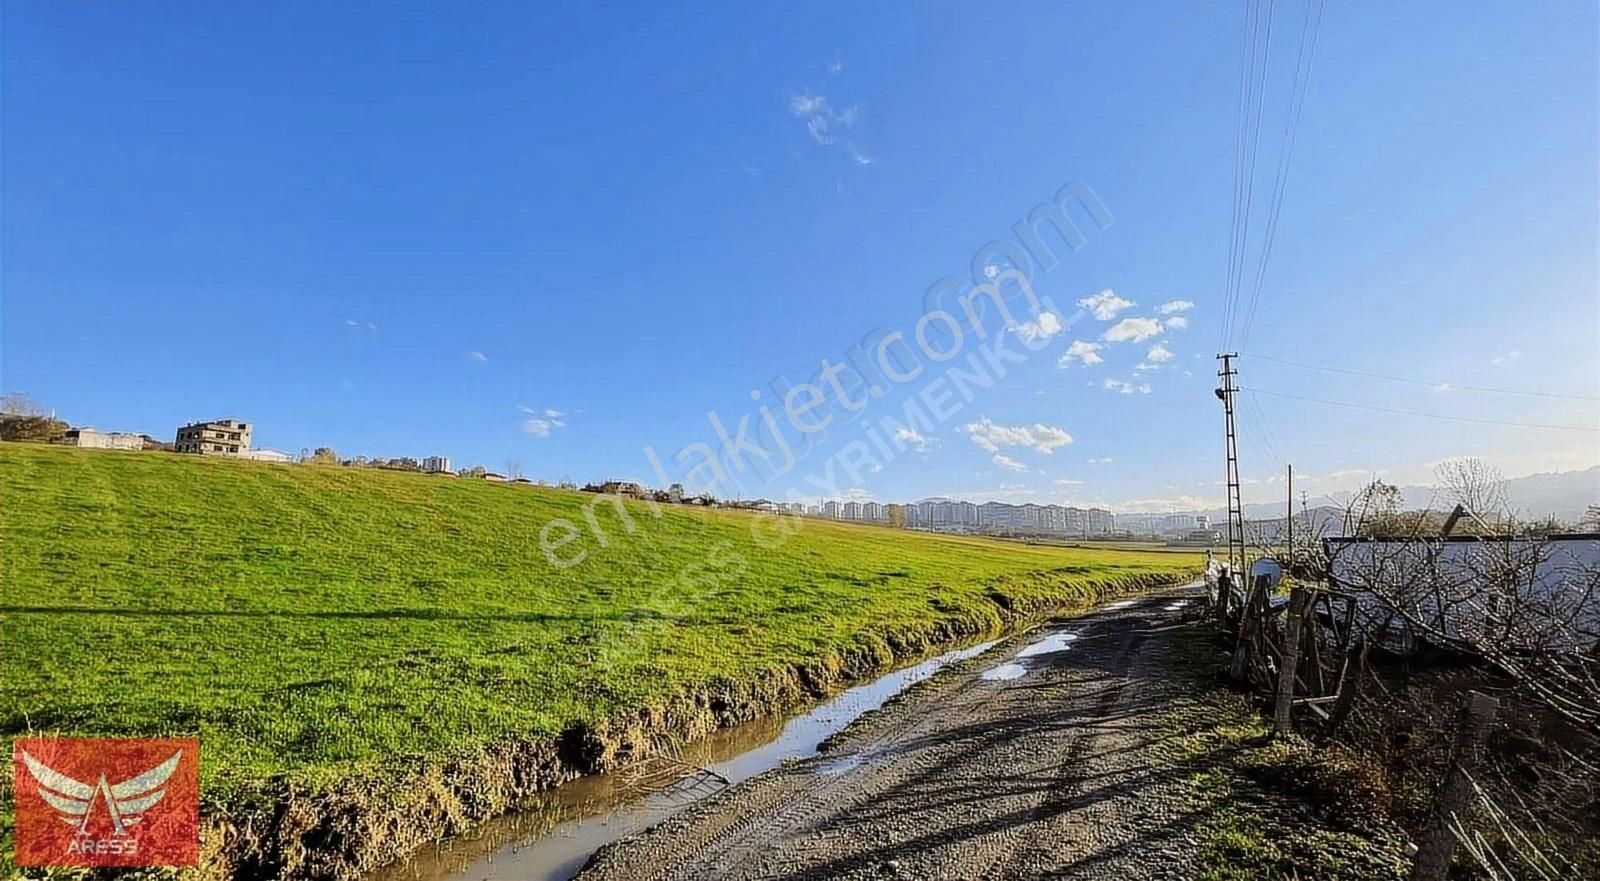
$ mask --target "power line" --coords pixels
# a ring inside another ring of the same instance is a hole
[[[1600,433],[1600,427],[1510,421],[1432,413],[1428,412],[1308,397],[1262,389],[1239,387],[1238,390],[1313,403],[1373,411],[1469,423],[1499,425],[1515,427],[1574,431]]]
[[[1269,428],[1270,420],[1268,420],[1255,395],[1251,393],[1246,400],[1249,405],[1247,412],[1252,411],[1269,454],[1281,467],[1287,464],[1278,447]]]
[[[1272,19],[1270,6],[1266,18],[1268,28],[1264,51],[1258,56],[1256,51],[1262,19],[1262,0],[1245,0],[1241,46],[1241,61],[1238,116],[1236,123],[1232,210],[1227,268],[1218,349],[1223,350],[1231,336],[1233,317],[1236,310],[1237,293],[1247,245],[1255,151],[1259,140],[1260,95],[1264,87],[1270,52]],[[1263,88],[1257,88],[1258,80]]]
[[[1456,384],[1338,367],[1311,364],[1257,354],[1241,353],[1249,358],[1278,363],[1299,368],[1397,382],[1442,389],[1584,401],[1600,401],[1600,397],[1531,390]]]
[[[1275,239],[1275,233],[1287,184],[1289,170],[1298,136],[1299,125],[1303,110],[1305,96],[1314,64],[1325,0],[1308,0],[1291,91],[1290,110],[1287,118],[1260,260],[1256,271],[1250,303],[1245,316],[1240,343],[1247,343],[1262,290]]]
[[[1233,287],[1228,318],[1227,336],[1230,346],[1236,322],[1240,292],[1248,256],[1249,231],[1252,213],[1256,161],[1259,154],[1260,124],[1265,104],[1265,96],[1271,57],[1272,34],[1276,0],[1268,0],[1266,12],[1266,40],[1259,67],[1259,79],[1254,88],[1255,111],[1251,129],[1251,143],[1248,151],[1245,175],[1244,212],[1240,234],[1241,244],[1237,257],[1237,265],[1233,278]]]

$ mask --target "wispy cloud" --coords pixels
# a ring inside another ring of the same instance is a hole
[[[1027,467],[1022,463],[1002,454],[997,453],[992,458],[993,462],[998,466],[1011,472],[1020,473],[1027,471]]]
[[[1125,395],[1140,394],[1151,394],[1152,388],[1149,383],[1134,383],[1108,377],[1103,380],[1102,388]]]
[[[470,350],[465,353],[468,359],[480,363],[487,362],[489,359],[487,355],[480,351]]]
[[[1076,479],[1066,478],[1058,478],[1053,481],[1054,485],[1063,486],[1080,486],[1084,484],[1084,481]]]
[[[1113,457],[1109,457],[1091,458],[1085,461],[1089,464],[1093,465],[1100,464],[1112,464],[1114,461]]]
[[[937,444],[937,439],[930,439],[911,426],[897,428],[892,437],[895,442],[903,447],[908,447],[919,452],[926,452]]]
[[[825,68],[830,75],[837,75],[843,72],[845,66],[840,53],[836,50],[832,59]]]
[[[1499,365],[1513,363],[1517,361],[1522,357],[1522,353],[1518,350],[1511,350],[1500,355],[1491,358],[1489,362],[1493,365]]]
[[[1041,342],[1049,340],[1063,330],[1064,326],[1059,316],[1049,311],[1042,311],[1034,321],[1014,323],[1012,327],[1023,342]]]
[[[517,408],[527,417],[522,420],[519,430],[538,438],[547,438],[556,430],[566,428],[565,414],[562,410],[551,408],[537,409],[520,403]]]
[[[1165,328],[1169,330],[1181,330],[1186,329],[1189,325],[1188,319],[1182,316],[1172,316],[1165,319],[1164,324]]]
[[[1077,304],[1082,307],[1089,309],[1097,320],[1108,321],[1114,318],[1120,312],[1135,305],[1133,301],[1123,298],[1110,289],[1104,289],[1097,293],[1079,300]]]
[[[1098,352],[1102,347],[1097,343],[1078,340],[1073,342],[1058,360],[1058,366],[1064,368],[1069,367],[1075,360],[1087,365],[1102,363],[1104,359]]]
[[[868,156],[862,152],[853,144],[850,144],[849,150],[852,161],[859,165],[868,166],[875,164],[877,160],[873,157]]]
[[[860,111],[854,106],[836,111],[825,96],[812,94],[802,94],[791,97],[789,104],[790,112],[803,121],[812,140],[821,146],[831,146],[837,141],[837,130],[852,127]]]
[[[362,322],[354,319],[346,319],[345,324],[348,328],[359,331],[364,329],[368,333],[372,335],[377,335],[378,331],[378,327],[375,323],[371,321]]]
[[[1108,342],[1140,342],[1159,335],[1163,332],[1163,325],[1155,319],[1144,317],[1125,318],[1111,326],[1102,336],[1102,339]]]
[[[1194,308],[1194,302],[1186,299],[1177,299],[1160,304],[1155,309],[1156,313],[1162,315],[1170,315],[1176,313],[1187,311]]]
[[[1028,448],[1043,454],[1050,454],[1056,449],[1074,442],[1072,436],[1062,428],[1041,423],[1008,426],[997,424],[985,416],[980,421],[966,424],[959,429],[968,435],[976,445],[990,453],[998,453],[1002,447],[1019,447]]]

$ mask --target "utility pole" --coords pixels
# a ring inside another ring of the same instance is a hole
[[[1287,479],[1288,487],[1286,503],[1286,513],[1288,544],[1288,571],[1292,574],[1295,555],[1293,511],[1293,468],[1291,462],[1287,467]]]
[[[1232,361],[1239,356],[1235,352],[1217,355],[1222,364],[1219,375],[1221,383],[1214,393],[1223,402],[1225,415],[1226,481],[1228,509],[1228,560],[1233,583],[1242,586],[1246,585],[1244,533],[1235,423],[1234,396],[1237,389],[1234,379],[1238,375]],[[1229,603],[1225,596],[1220,602],[1225,610]]]

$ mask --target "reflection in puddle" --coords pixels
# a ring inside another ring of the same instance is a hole
[[[722,788],[723,783],[693,767],[698,766],[735,784],[787,761],[816,755],[817,744],[911,685],[924,680],[948,664],[974,657],[995,646],[997,639],[940,655],[845,691],[793,718],[772,717],[716,732],[702,740],[682,746],[682,765],[649,763],[643,772],[584,776],[540,795],[527,809],[492,820],[465,836],[445,841],[405,861],[370,874],[365,881],[489,881],[494,878],[521,881],[564,881],[574,876],[598,848],[657,823]],[[864,761],[860,755],[830,760],[823,772],[844,773]]]
[[[1123,600],[1107,604],[1104,608],[1111,610],[1125,609],[1136,605],[1136,600]]]
[[[981,675],[984,680],[1001,681],[1019,678],[1027,673],[1027,668],[1020,664],[1012,663],[1006,663],[985,671]]]
[[[1018,659],[1064,651],[1070,648],[1070,643],[1078,639],[1078,634],[1070,632],[1058,632],[1047,637],[1024,648],[1014,656]]]

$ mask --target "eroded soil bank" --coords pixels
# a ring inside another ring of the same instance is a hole
[[[709,732],[785,713],[855,682],[935,651],[1008,630],[1044,614],[1077,612],[1110,597],[1150,588],[1167,579],[1145,576],[1076,584],[1056,602],[1019,603],[999,590],[992,593],[993,617],[945,618],[920,629],[862,634],[852,646],[803,663],[767,670],[741,680],[725,679],[691,689],[658,705],[619,715],[600,725],[572,725],[560,734],[499,744],[469,756],[440,763],[423,757],[396,763],[316,789],[288,780],[272,781],[231,804],[206,806],[201,875],[211,878],[343,879],[356,877],[399,859],[421,847],[528,804],[537,794],[580,776],[623,768],[653,753],[662,739],[697,740]]]

